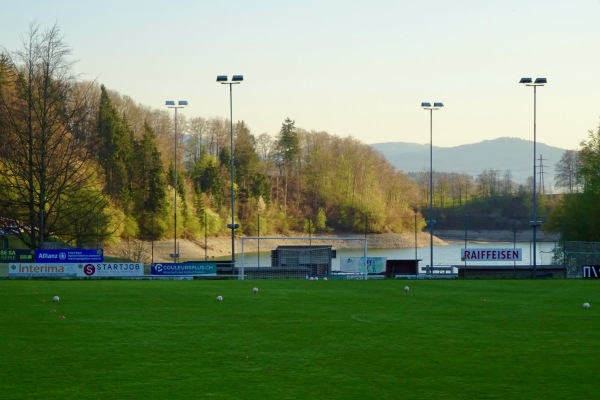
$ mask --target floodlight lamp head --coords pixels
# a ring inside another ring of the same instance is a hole
[[[218,75],[216,81],[219,82],[227,82],[228,78],[227,75]]]

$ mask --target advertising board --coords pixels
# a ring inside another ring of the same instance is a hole
[[[126,263],[114,262],[110,263],[106,262],[107,263],[87,263],[82,266],[82,276],[89,277],[121,277],[144,276],[144,267],[143,263]]]
[[[9,263],[8,274],[9,278],[76,278],[81,276],[81,264],[53,263]]]
[[[582,276],[583,278],[592,279],[596,279],[600,278],[600,266],[596,265],[584,265],[586,266],[582,266]]]
[[[472,249],[466,248],[461,248],[461,261],[522,261],[522,248],[476,248]]]
[[[57,262],[72,263],[79,263],[81,262],[86,263],[103,262],[103,250],[99,248],[97,249],[38,249],[35,253],[35,261],[39,263]]]
[[[71,278],[94,277],[122,277],[143,276],[144,272],[144,268],[143,263],[40,263],[9,263],[8,274],[9,278]]]
[[[346,272],[354,272],[365,273],[365,257],[340,257],[340,270]],[[385,274],[386,270],[387,257],[367,257],[366,264],[367,274]]]
[[[173,276],[186,275],[192,275],[215,276],[217,275],[217,270],[216,263],[158,263],[151,266],[151,275]]]
[[[34,261],[34,251],[26,249],[0,249],[0,262],[30,262]]]

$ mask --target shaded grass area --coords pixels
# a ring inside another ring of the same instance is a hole
[[[286,280],[240,281],[18,280],[0,280],[0,344],[0,399],[104,399],[108,398],[179,399],[204,398],[227,399],[414,399],[433,398],[456,399],[526,399],[593,398],[600,389],[596,373],[600,357],[600,282],[580,280],[531,281],[527,280],[435,281],[431,280],[325,281]],[[584,300],[593,304],[589,310],[582,307]],[[53,295],[60,295],[61,301],[53,304]],[[255,285],[261,290],[256,295],[251,292]],[[407,283],[411,289],[407,294],[402,290]],[[222,302],[215,301],[218,294],[225,298]]]

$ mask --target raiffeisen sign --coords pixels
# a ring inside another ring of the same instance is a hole
[[[461,249],[461,261],[522,261],[522,248],[484,248],[470,249]]]

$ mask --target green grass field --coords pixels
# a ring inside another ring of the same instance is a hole
[[[344,281],[266,280],[258,281],[0,280],[0,399],[448,399],[592,399],[600,393],[600,280],[394,280]],[[60,295],[60,303],[51,302],[53,295]],[[593,306],[587,310],[581,306],[586,300]],[[405,284],[410,286],[409,294],[402,291]],[[215,301],[218,294],[225,298],[222,302]],[[255,285],[260,293],[251,293]]]

